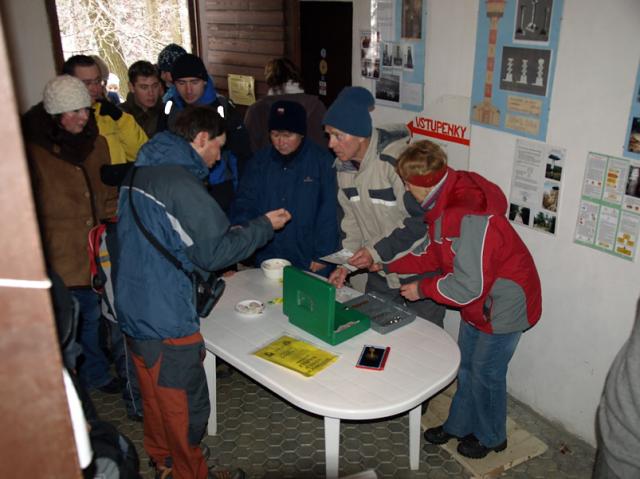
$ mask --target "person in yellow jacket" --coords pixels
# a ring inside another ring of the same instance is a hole
[[[74,76],[81,80],[86,86],[92,101],[92,107],[100,135],[106,138],[110,154],[111,164],[122,164],[128,162],[134,162],[139,149],[149,139],[144,131],[137,123],[132,115],[124,112],[105,98],[103,81],[99,67],[92,57],[84,55],[75,55],[66,60],[63,66],[63,73]]]

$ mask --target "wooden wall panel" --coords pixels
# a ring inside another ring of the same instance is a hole
[[[234,11],[229,10],[225,11],[207,11],[205,18],[207,22],[214,23],[218,23],[238,25],[282,25],[284,17],[283,12],[279,11]]]
[[[207,10],[250,10],[254,11],[265,10],[280,10],[282,6],[282,0],[207,0]]]
[[[268,89],[264,80],[264,66],[272,58],[286,56],[299,63],[297,56],[299,37],[295,34],[299,29],[299,25],[288,25],[292,20],[298,22],[298,0],[207,0],[203,17],[203,28],[206,28],[206,46],[202,56],[209,71],[214,79],[217,90],[227,94],[227,74],[231,73],[255,76],[257,97],[264,96]]]
[[[221,39],[209,38],[209,51],[240,52],[258,53],[267,54],[271,57],[276,56],[280,56],[284,53],[283,42],[279,41],[244,39]],[[208,58],[212,58],[215,54],[214,52],[213,54],[209,54]]]
[[[266,40],[274,40],[285,41],[284,33],[281,26],[249,25],[236,25],[214,24],[209,24],[208,29],[208,39],[226,39],[230,38],[237,39]]]

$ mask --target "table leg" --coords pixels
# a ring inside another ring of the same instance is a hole
[[[415,470],[419,469],[420,441],[421,424],[422,404],[417,404],[419,405],[409,412],[409,443],[410,465],[410,470]]]
[[[340,419],[334,418],[324,417],[325,441],[326,479],[338,479],[339,463],[339,459]]]
[[[216,356],[211,352],[207,350],[204,362],[204,366],[208,390],[209,392],[209,399],[211,411],[208,422],[207,434],[212,436],[217,434],[217,413],[216,390]]]

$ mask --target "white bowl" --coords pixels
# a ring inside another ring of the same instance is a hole
[[[291,262],[285,259],[275,258],[274,258],[263,261],[261,264],[261,268],[266,277],[270,279],[279,280],[283,278],[283,271],[285,266],[291,265]]]

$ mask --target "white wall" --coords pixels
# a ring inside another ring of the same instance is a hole
[[[3,21],[9,52],[14,84],[18,97],[18,105],[20,112],[24,112],[30,107],[42,100],[42,94],[45,83],[56,74],[55,70],[51,38],[44,1],[25,1],[11,0],[3,4],[2,11]]]
[[[550,419],[558,421],[567,429],[594,444],[594,417],[606,374],[614,356],[629,334],[640,289],[640,260],[632,263],[572,243],[587,152],[592,151],[621,156],[640,53],[637,31],[640,16],[640,3],[636,0],[616,0],[605,5],[599,0],[565,0],[549,120],[547,142],[567,149],[567,163],[564,171],[556,237],[516,226],[536,260],[543,286],[543,317],[537,326],[523,336],[510,367],[508,381],[510,393]],[[450,94],[471,96],[478,0],[427,0],[427,29],[425,105],[441,96]],[[476,126],[471,131],[470,169],[480,172],[509,192],[516,136]],[[354,59],[358,60],[357,33],[369,23],[369,1],[354,0]],[[376,123],[410,120],[415,114],[391,108],[377,107],[374,114]],[[359,77],[359,65],[353,64],[353,83],[371,87],[370,82]],[[457,331],[456,314],[447,313],[447,330]]]

